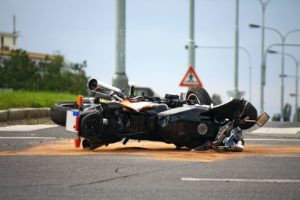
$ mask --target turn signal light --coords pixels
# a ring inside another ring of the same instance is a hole
[[[83,103],[83,96],[79,95],[77,98],[77,105],[80,109],[82,107]]]
[[[81,139],[80,137],[76,137],[78,138],[74,138],[74,142],[75,148],[79,148],[80,147]]]

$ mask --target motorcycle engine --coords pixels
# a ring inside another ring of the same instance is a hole
[[[94,112],[92,113],[87,114],[82,118],[81,122],[79,134],[82,137],[92,140],[99,139],[104,137],[104,125],[105,127],[103,116],[98,112]]]

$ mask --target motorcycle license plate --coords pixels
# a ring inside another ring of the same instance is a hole
[[[67,111],[66,120],[66,129],[67,131],[76,132],[77,134],[78,130],[78,122],[79,114],[80,114],[79,110],[73,109],[75,110],[71,110]]]

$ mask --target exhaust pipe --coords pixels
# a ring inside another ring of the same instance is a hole
[[[120,89],[110,85],[101,81],[99,81],[95,79],[90,79],[88,82],[88,86],[89,90],[99,93],[105,94],[108,95],[112,95],[112,93],[122,94],[122,91]]]

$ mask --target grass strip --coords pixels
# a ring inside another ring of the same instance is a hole
[[[39,91],[14,91],[12,92],[0,92],[0,110],[3,110],[11,108],[31,108],[48,107],[52,106],[55,102],[70,101],[74,101],[75,103],[77,95],[75,95],[68,93],[55,92]]]

